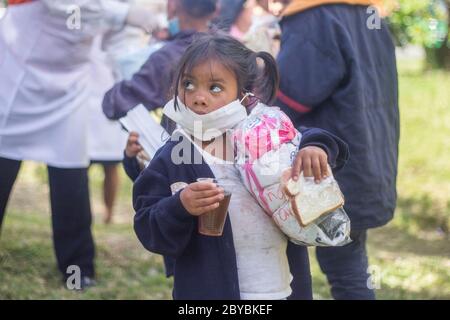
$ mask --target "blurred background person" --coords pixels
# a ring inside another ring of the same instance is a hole
[[[93,81],[91,89],[93,89],[89,100],[89,105],[90,109],[88,115],[89,126],[88,139],[88,151],[91,164],[97,164],[101,166],[104,174],[103,183],[103,199],[105,210],[103,223],[108,224],[112,222],[114,206],[119,185],[119,173],[118,169],[123,157],[123,147],[127,138],[126,132],[122,129],[119,123],[108,120],[103,114],[101,106],[102,100],[105,93],[115,83],[113,65],[108,61],[106,52],[102,50],[101,45],[102,37],[98,37],[95,42],[92,53],[92,60],[91,69]]]
[[[127,25],[119,30],[110,30],[103,35],[97,37],[94,43],[91,56],[93,85],[89,104],[91,108],[89,114],[89,132],[88,147],[91,164],[102,166],[104,176],[103,181],[104,223],[108,224],[113,222],[113,212],[117,196],[120,181],[119,166],[123,158],[123,148],[127,139],[127,134],[118,122],[112,121],[106,118],[102,111],[102,101],[105,93],[117,82],[131,78],[132,74],[138,70],[151,54],[162,46],[163,42],[147,33],[142,29],[131,25]],[[162,6],[165,1],[145,0],[121,0],[121,2],[136,4],[153,12],[151,19],[155,19],[158,28],[163,28],[165,24]],[[160,29],[152,31],[153,35]]]
[[[229,34],[239,40],[252,50],[257,51],[265,51],[270,53],[275,57],[278,52],[278,41],[280,33],[280,29],[278,23],[278,18],[270,12],[267,1],[249,0],[221,0],[220,12],[215,22],[219,29],[229,32]]]
[[[71,275],[67,273],[68,267],[74,265],[81,269],[80,287],[84,288],[94,284],[94,243],[91,231],[91,215],[89,199],[87,168],[89,164],[88,145],[88,125],[89,99],[93,82],[91,70],[91,55],[95,37],[109,30],[120,30],[126,23],[150,31],[154,26],[151,11],[117,1],[83,0],[10,0],[5,15],[0,22],[0,138],[0,225],[3,219],[10,193],[23,160],[32,160],[47,163],[50,192],[54,248],[59,270],[65,280]]]
[[[326,274],[334,299],[375,299],[374,289],[369,285],[368,260],[366,249],[367,230],[385,225],[392,219],[396,205],[396,184],[398,157],[399,127],[398,80],[394,45],[387,24],[381,20],[379,28],[368,28],[368,6],[380,2],[368,0],[292,0],[284,10],[281,22],[282,31],[281,48],[278,58],[281,78],[277,104],[287,113],[297,126],[318,127],[334,133],[349,145],[350,158],[346,165],[336,176],[346,200],[345,208],[351,220],[353,242],[343,247],[316,247],[316,254],[321,270]]]

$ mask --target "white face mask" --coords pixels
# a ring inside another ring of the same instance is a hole
[[[246,108],[242,105],[240,100],[236,100],[210,113],[201,115],[194,112],[183,104],[178,97],[178,103],[179,109],[177,112],[174,108],[174,98],[166,104],[163,110],[164,114],[179,125],[186,131],[197,139],[204,141],[208,141],[220,136],[228,130],[233,128],[247,117]]]

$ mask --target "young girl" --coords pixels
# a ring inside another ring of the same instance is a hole
[[[261,299],[312,298],[308,260],[306,248],[289,243],[287,239],[247,191],[241,182],[237,171],[232,164],[233,159],[232,152],[222,152],[233,148],[225,133],[245,119],[254,101],[247,96],[251,91],[265,103],[269,104],[277,92],[278,76],[275,60],[265,52],[254,53],[232,37],[221,35],[206,35],[193,42],[182,58],[175,79],[175,100],[165,106],[164,113],[178,124],[179,128],[158,152],[136,181],[133,194],[134,205],[136,212],[134,229],[139,239],[148,250],[174,259],[174,283],[173,298],[178,299]],[[301,145],[294,164],[293,176],[298,176],[300,171],[319,180],[325,176],[327,161],[333,169],[337,163],[342,164],[347,151],[344,143],[332,135],[319,129],[303,129]],[[199,216],[217,207],[224,196],[224,190],[212,182],[196,182],[198,178],[215,178],[233,183],[232,195],[222,237],[203,236],[197,232]],[[259,57],[264,63],[263,69],[257,61]]]

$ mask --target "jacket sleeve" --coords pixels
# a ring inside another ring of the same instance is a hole
[[[170,76],[168,70],[164,70],[164,67],[166,58],[163,52],[158,51],[153,53],[139,71],[133,75],[132,79],[119,82],[105,94],[102,107],[104,113],[109,119],[116,120],[126,115],[126,113],[137,105],[142,104],[149,110],[153,110],[164,106],[166,95],[170,86]]]
[[[123,167],[125,172],[130,179],[134,182],[138,177],[141,172],[141,169],[138,161],[136,157],[128,157],[124,151],[124,156],[122,162]]]
[[[316,146],[321,148],[327,153],[328,157],[328,161],[333,171],[338,171],[344,166],[347,161],[349,157],[349,149],[347,144],[342,140],[336,136],[325,130],[317,128],[310,128],[300,127],[299,130],[302,135],[300,144],[299,149],[309,146]]]
[[[189,214],[183,206],[180,199],[180,191],[172,195],[167,177],[162,171],[151,163],[149,167],[141,174],[134,184],[133,193],[133,202],[136,213],[134,220],[134,229],[137,236],[140,241],[146,249],[152,252],[168,256],[176,257],[181,254],[191,239],[195,224],[195,217]]]
[[[339,48],[326,50],[316,43],[311,39],[305,39],[295,35],[291,35],[286,41],[277,59],[280,75],[280,86],[277,96],[277,104],[283,106],[287,107],[301,114],[307,113],[311,111],[329,98],[344,79],[346,70],[344,60],[340,55]]]

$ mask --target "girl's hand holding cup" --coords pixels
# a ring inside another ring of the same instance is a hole
[[[216,185],[212,180],[203,181],[191,183],[181,191],[180,195],[180,199],[184,207],[191,215],[195,216],[199,216],[206,213],[218,208],[219,206],[219,202],[224,199],[224,190]]]

